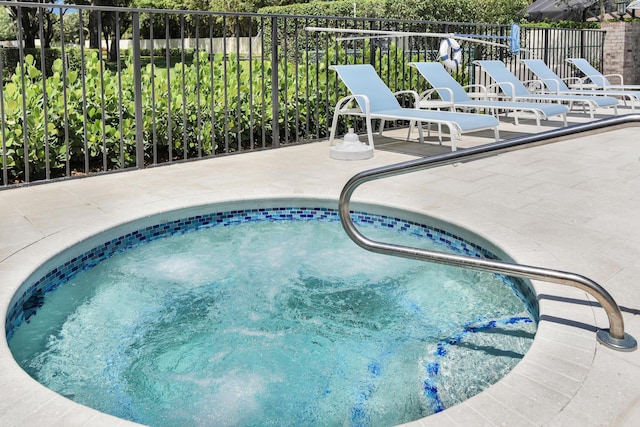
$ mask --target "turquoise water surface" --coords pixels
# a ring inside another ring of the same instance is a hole
[[[209,228],[153,241],[114,255],[47,294],[39,311],[14,331],[10,344],[15,358],[30,375],[56,392],[101,411],[152,426],[250,425],[393,425],[427,416],[468,398],[500,379],[522,358],[532,342],[536,326],[534,319],[507,279],[497,275],[368,253],[350,241],[337,221],[270,221]],[[447,244],[365,224],[368,237],[443,250]]]

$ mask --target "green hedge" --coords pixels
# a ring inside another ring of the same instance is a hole
[[[3,77],[11,76],[15,71],[20,59],[19,55],[20,53],[18,48],[4,48],[0,50],[0,54],[3,67]],[[54,60],[60,57],[60,50],[53,49],[44,49],[45,69],[50,70]],[[37,67],[40,68],[40,48],[25,48],[24,51],[25,56],[30,55],[37,59]]]
[[[4,48],[0,50],[0,59],[2,62],[3,72],[2,81],[7,82],[15,72],[19,63],[20,53],[18,48]],[[65,55],[68,68],[79,70],[81,66],[82,50],[78,47],[65,47]],[[48,77],[52,75],[52,68],[55,61],[62,58],[62,52],[60,48],[44,48],[45,58],[45,73]],[[24,48],[24,56],[31,55],[35,61],[31,64],[41,71],[41,48]],[[87,55],[91,52],[97,52],[97,49],[90,49],[86,48],[83,53]]]
[[[23,180],[25,165],[24,136],[26,130],[30,180],[43,179],[48,160],[52,177],[65,175],[68,161],[71,168],[82,172],[104,169],[103,156],[107,158],[107,171],[136,165],[133,72],[132,64],[126,64],[120,76],[100,63],[96,52],[91,52],[85,59],[85,78],[81,78],[79,70],[69,69],[63,81],[61,59],[54,60],[50,76],[45,79],[46,113],[43,92],[43,76],[31,54],[25,58],[24,89],[19,67],[3,89],[5,122],[4,144],[10,183]],[[252,139],[257,147],[265,139],[267,146],[274,143],[272,125],[273,118],[271,62],[258,60],[238,61],[231,53],[226,60],[221,56],[199,53],[190,64],[179,63],[168,69],[147,65],[142,69],[143,127],[146,162],[195,157],[247,149]],[[280,143],[287,135],[289,142],[326,136],[333,109],[339,97],[346,95],[346,89],[337,82],[337,76],[326,68],[325,63],[305,62],[297,64],[281,61],[278,71]],[[410,78],[402,71],[407,58],[401,50],[393,46],[382,59],[379,50],[374,52],[381,74],[395,82]],[[331,50],[327,63],[349,63],[355,60],[342,49]],[[351,124],[351,119],[341,120],[338,134],[343,134]],[[22,99],[23,93],[26,97],[27,120],[25,129]],[[414,81],[405,83],[403,87],[417,87],[417,76],[413,73]],[[199,89],[182,91],[183,73],[186,87]],[[365,43],[365,55],[369,56],[369,44]],[[83,85],[87,96],[83,105]],[[158,149],[153,148],[154,133]],[[169,72],[171,84],[166,83]],[[84,167],[88,160],[90,170]],[[211,72],[215,76],[211,85]]]

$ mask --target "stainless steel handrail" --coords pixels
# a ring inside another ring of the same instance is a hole
[[[464,162],[534,146],[544,145],[584,133],[593,133],[607,129],[632,125],[640,125],[640,114],[630,114],[567,127],[493,143],[460,151],[452,152],[371,169],[357,174],[348,181],[341,193],[339,203],[339,212],[343,227],[351,239],[360,246],[373,252],[410,258],[521,277],[577,287],[593,296],[605,310],[609,320],[609,329],[598,330],[596,335],[599,342],[613,349],[623,351],[634,351],[637,347],[637,341],[630,335],[624,331],[624,321],[619,307],[613,298],[602,286],[586,277],[573,273],[500,261],[481,259],[385,243],[372,240],[366,237],[357,230],[351,218],[349,205],[354,191],[361,185],[370,181],[450,164]]]

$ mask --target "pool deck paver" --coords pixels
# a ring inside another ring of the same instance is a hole
[[[403,208],[469,229],[521,263],[579,273],[605,286],[622,308],[627,332],[640,340],[640,141],[640,127],[629,127],[464,163],[442,167],[365,184],[354,193],[354,200]],[[20,285],[45,261],[66,248],[100,232],[127,222],[182,208],[226,201],[268,198],[321,198],[336,201],[345,182],[359,171],[415,158],[406,154],[377,150],[373,159],[353,162],[330,160],[327,141],[149,169],[0,191],[4,227],[0,228],[0,318],[4,321],[10,300]],[[415,426],[636,426],[640,421],[640,352],[616,352],[597,343],[594,329],[608,326],[605,312],[582,290],[535,281],[541,315],[538,332],[530,350],[508,376],[475,397],[435,415],[408,424]],[[0,426],[108,426],[132,424],[79,405],[39,385],[17,366],[4,339],[0,340]],[[501,123],[502,137],[536,131],[532,124]],[[464,134],[459,147],[492,142],[491,137]],[[585,122],[589,118],[572,112],[569,123]],[[413,141],[410,150],[422,149]]]

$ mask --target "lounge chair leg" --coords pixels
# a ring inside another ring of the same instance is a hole
[[[408,132],[407,136],[406,141],[409,141],[410,139],[411,134],[415,125],[415,121],[410,121],[409,126]]]
[[[369,146],[373,148],[374,147],[373,134],[371,119],[369,116],[366,116],[365,121],[366,121],[367,135]]]
[[[332,118],[332,124],[330,132],[329,142],[331,146],[335,145],[334,143],[335,133],[336,131],[339,114],[339,109],[337,105],[334,112],[333,120]]]
[[[450,123],[448,126],[448,127],[450,134],[451,143],[452,151],[457,151],[456,142],[455,140],[457,139],[457,132]],[[440,127],[440,123],[438,126]],[[442,145],[442,140],[441,143]]]
[[[408,134],[407,140],[409,140],[411,136],[409,136],[413,129],[411,129],[415,126],[417,128],[419,136],[419,141],[420,143],[424,143],[423,129],[423,125],[422,122],[411,122],[409,135]],[[429,122],[427,125],[427,131],[428,129],[427,136],[430,137],[431,135],[431,125]]]
[[[417,122],[419,137],[419,141],[422,145],[424,143],[423,130],[422,126],[422,122]]]

